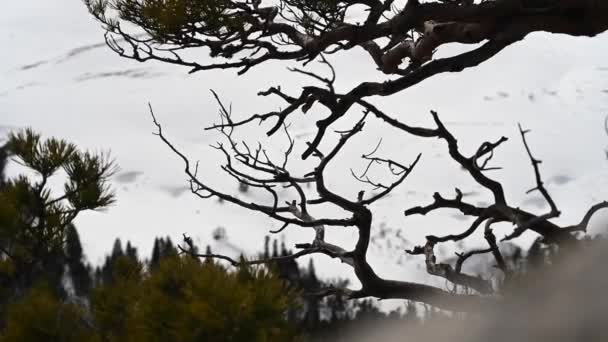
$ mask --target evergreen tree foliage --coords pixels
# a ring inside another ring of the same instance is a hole
[[[5,182],[5,171],[6,165],[8,161],[8,154],[7,147],[5,146],[0,146],[0,188],[3,188],[2,187]]]
[[[149,265],[150,268],[156,268],[159,266],[160,260],[166,257],[170,256],[174,256],[178,254],[177,248],[174,245],[171,239],[167,236],[166,238],[155,238]]]
[[[114,242],[111,254],[111,258],[114,259],[116,259],[124,255],[125,254],[123,250],[121,241],[118,237]]]
[[[136,247],[132,246],[132,245],[129,240],[125,248],[125,255],[129,258],[133,260],[139,260],[138,256],[138,252]]]
[[[98,329],[103,341],[129,341],[128,335],[133,328],[132,323],[132,318],[135,312],[138,298],[142,295],[141,288],[141,284],[143,276],[143,268],[141,263],[135,262],[129,258],[123,255],[119,255],[114,258],[109,257],[107,263],[103,268],[104,275],[103,282],[94,289],[91,294],[91,309],[95,325]]]
[[[447,315],[427,305],[421,313],[413,302],[407,300],[403,310],[399,308],[388,313],[381,310],[374,300],[350,301],[341,296],[321,297],[310,295],[330,284],[347,287],[349,281],[337,279],[327,281],[319,278],[312,259],[303,267],[293,260],[281,259],[264,268],[241,268],[230,270],[210,259],[201,261],[185,255],[179,256],[170,238],[156,238],[154,244],[158,260],[155,267],[150,267],[154,258],[150,258],[147,266],[137,258],[137,249],[128,241],[125,245],[117,238],[104,266],[97,269],[96,273],[105,272],[107,279],[103,279],[76,294],[88,300],[76,301],[60,296],[55,289],[43,284],[30,288],[19,298],[9,304],[3,315],[4,327],[0,334],[0,341],[256,341],[346,341],[361,327],[396,321],[399,326],[415,325],[421,327],[456,318]],[[66,243],[64,258],[71,274],[73,265],[81,265],[83,274],[89,274],[76,229],[71,226],[67,235],[70,242]],[[274,240],[273,244],[279,257],[291,254],[284,244]],[[261,256],[267,254],[271,240],[266,238]],[[76,289],[79,277],[71,275]]]
[[[155,268],[159,265],[160,261],[160,242],[158,237],[156,238],[155,238],[152,250],[151,257],[149,263],[149,267],[151,268]]]
[[[74,225],[69,225],[66,240],[66,248],[65,252],[66,256],[66,263],[68,267],[70,277],[75,294],[80,297],[85,296],[89,292],[92,285],[91,270],[90,266],[85,263],[85,260],[82,247],[78,233]]]
[[[175,246],[173,242],[169,236],[167,236],[163,241],[161,238],[161,250],[160,248],[161,254],[161,258],[173,256],[176,256],[178,253],[177,247]]]
[[[87,294],[88,302],[76,301],[59,297],[53,289],[40,285],[31,288],[18,300],[12,301],[3,317],[7,325],[0,331],[0,341],[210,341],[293,341],[299,333],[285,317],[285,312],[296,305],[295,293],[285,289],[285,283],[271,272],[263,269],[240,268],[236,270],[229,270],[213,261],[201,262],[193,258],[170,253],[160,258],[157,268],[146,268],[142,262],[133,258],[134,247],[129,243],[123,252],[120,242],[108,257],[108,264],[103,267],[110,276],[109,281],[99,283]]]
[[[172,255],[162,256],[157,266],[146,271],[142,265],[123,254],[112,263],[113,277],[111,283],[104,284],[93,290],[91,304],[96,326],[98,326],[104,340],[113,341],[290,341],[294,333],[283,317],[285,310],[293,304],[289,292],[284,291],[282,283],[278,278],[263,270],[242,269],[232,272],[213,262],[202,263],[190,257]]]
[[[108,179],[115,170],[113,163],[107,156],[78,150],[76,146],[63,140],[52,138],[44,139],[29,128],[9,135],[7,144],[3,149],[4,159],[9,153],[13,160],[31,171],[35,176],[29,177],[24,174],[5,180],[0,190],[0,258],[2,265],[0,277],[2,281],[4,294],[18,298],[36,283],[43,282],[58,295],[65,296],[62,282],[66,259],[66,244],[72,223],[79,213],[86,210],[99,210],[107,207],[114,202],[114,196],[107,183]],[[50,179],[58,175],[61,170],[65,177],[62,191],[55,191],[48,186]],[[5,302],[9,299],[5,297],[1,302]]]
[[[175,326],[180,334],[166,340],[197,341],[205,340],[246,341],[280,341],[291,340],[294,334],[283,317],[284,311],[292,305],[289,292],[284,291],[282,282],[266,271],[243,268],[237,272],[231,273],[214,263],[200,263],[190,258],[179,258],[170,256],[161,264],[159,272],[150,279],[150,293],[155,294],[149,298],[151,302],[149,306],[152,315],[165,315],[170,326]],[[180,305],[172,306],[170,312],[157,310],[167,301],[171,302],[175,298],[181,298]],[[173,331],[164,331],[165,336],[172,337]],[[154,335],[163,334],[163,331],[155,331]],[[190,327],[182,327],[187,323]]]
[[[118,237],[114,242],[111,253],[107,255],[102,265],[96,269],[94,273],[95,283],[98,285],[109,284],[113,282],[117,275],[113,267],[117,264],[121,264],[128,261],[133,264],[140,264],[141,262],[138,257],[138,253],[136,248],[132,246],[131,242],[128,240],[124,249],[121,241]]]
[[[93,342],[100,341],[95,335],[88,323],[85,308],[74,304],[63,302],[57,297],[53,290],[42,286],[36,286],[28,291],[26,295],[20,300],[12,303],[8,306],[5,329],[0,334],[0,342],[14,342],[19,341],[28,342],[49,341],[74,342],[89,341]]]

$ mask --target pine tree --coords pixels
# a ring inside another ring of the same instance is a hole
[[[9,135],[7,144],[2,148],[0,169],[4,169],[7,152],[20,164],[28,168],[35,173],[36,177],[21,175],[4,181],[0,189],[0,241],[3,247],[0,253],[0,259],[3,265],[0,269],[0,278],[4,279],[4,292],[18,297],[23,295],[35,284],[42,282],[57,295],[62,297],[66,294],[62,284],[66,262],[66,242],[74,219],[83,211],[101,209],[113,203],[115,197],[106,182],[114,171],[114,163],[102,154],[98,155],[78,150],[76,146],[63,140],[53,138],[44,139],[29,128]],[[49,182],[60,170],[67,176],[63,188],[63,193],[50,193]]]
[[[264,259],[268,259],[270,256],[269,245],[270,241],[270,237],[267,235],[265,236],[264,245],[264,251],[262,256]]]
[[[311,284],[318,285],[318,281],[316,273],[313,259],[309,259],[307,274],[307,275],[311,282]]]
[[[10,342],[15,341],[51,341],[74,342],[86,341],[95,342],[100,341],[87,322],[86,308],[76,304],[63,301],[55,295],[54,291],[42,285],[37,285],[25,293],[24,297],[14,301],[7,305],[6,326],[0,333],[0,341]]]
[[[92,285],[92,280],[90,270],[90,266],[86,265],[80,240],[78,233],[74,225],[70,225],[67,235],[66,244],[66,261],[74,290],[76,295],[82,297],[88,294]]]
[[[106,256],[104,262],[101,267],[99,267],[95,274],[99,274],[99,277],[97,283],[100,284],[107,284],[112,282],[112,266],[113,260],[110,255]]]
[[[129,240],[127,243],[125,249],[125,255],[131,259],[136,261],[139,260],[138,256],[138,252],[136,247],[132,246],[132,245]]]
[[[116,259],[119,257],[124,255],[124,252],[122,246],[121,240],[118,238],[116,238],[114,243],[113,246],[111,254],[111,259],[115,260]]]
[[[160,245],[160,241],[158,237],[154,239],[154,242],[151,255],[151,257],[149,263],[149,267],[152,269],[156,268],[159,264],[161,256]]]
[[[278,256],[279,255],[278,250],[278,242],[279,241],[275,240],[273,242],[272,252],[272,256],[273,258]]]
[[[306,322],[309,327],[313,327],[319,324],[320,320],[320,300],[313,296],[309,296],[306,301],[307,307],[307,312],[305,318]],[[315,269],[313,259],[309,260],[308,268],[303,280],[303,287],[307,289],[311,292],[313,292],[319,289],[320,285],[317,278]]]
[[[125,263],[140,264],[137,248],[132,245],[128,240],[124,249],[123,249],[121,240],[118,237],[114,242],[111,254],[106,257],[102,266],[95,271],[96,276],[95,276],[97,284],[110,284],[116,280],[116,275],[118,271],[115,269],[117,264]],[[156,240],[155,241],[155,249],[153,249],[153,254],[148,267],[153,268],[153,262],[155,259],[154,250],[158,250],[156,246],[162,244]]]
[[[5,146],[0,146],[0,189],[1,189],[5,182],[5,173],[4,175],[6,164],[8,163],[8,159],[9,155],[8,154],[7,147]]]
[[[178,254],[178,253],[177,249],[169,236],[167,236],[164,241],[161,245],[162,246],[161,251],[161,257],[165,257],[174,256]]]
[[[188,256],[169,255],[161,258],[158,267],[144,271],[127,257],[120,257],[114,267],[117,271],[115,281],[101,286],[93,291],[91,305],[94,324],[104,341],[250,341],[268,342],[292,341],[296,332],[284,318],[284,312],[293,304],[292,293],[284,291],[281,280],[266,271],[242,268],[232,272],[213,262],[203,264]]]

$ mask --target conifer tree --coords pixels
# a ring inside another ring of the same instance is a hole
[[[44,282],[58,294],[63,295],[62,279],[66,256],[65,247],[73,220],[83,211],[104,209],[114,202],[114,196],[107,183],[115,168],[113,162],[105,155],[79,150],[75,145],[56,138],[44,139],[30,128],[10,134],[4,150],[9,152],[13,160],[34,172],[34,177],[19,175],[7,180],[0,190],[0,241],[2,241],[0,255],[3,265],[0,276],[4,279],[3,283],[12,296],[21,296],[37,282]],[[62,191],[57,191],[49,186],[50,179],[58,176],[60,170],[66,175]]]
[[[256,341],[263,342],[292,340],[296,332],[284,318],[284,311],[294,304],[291,293],[284,290],[282,282],[267,271],[244,268],[229,271],[214,262],[199,262],[191,257],[169,254],[161,257],[158,266],[147,270],[126,255],[117,258],[111,268],[115,270],[113,281],[102,285],[93,290],[91,302],[93,322],[103,341]]]
[[[90,266],[86,264],[86,263],[82,247],[78,233],[74,225],[70,225],[68,229],[66,241],[66,261],[68,268],[71,281],[76,295],[81,297],[88,294],[92,285],[92,280],[90,270]]]
[[[9,304],[4,329],[0,330],[0,342],[30,342],[46,341],[79,342],[84,341],[101,342],[97,335],[88,322],[85,308],[76,304],[62,301],[57,297],[53,291],[42,285],[37,285],[27,291],[25,296]]]
[[[149,263],[149,267],[152,268],[156,268],[158,265],[160,261],[161,256],[160,245],[160,241],[158,237],[157,236],[154,240],[151,256]]]
[[[8,154],[7,147],[5,146],[0,146],[0,188],[3,188],[2,187],[5,182],[5,171],[6,165],[8,162]]]
[[[132,245],[130,241],[127,241],[127,243],[125,249],[125,255],[131,259],[134,260],[139,260],[138,255],[137,248]]]
[[[122,247],[122,243],[120,239],[121,238],[116,238],[113,245],[112,251],[110,255],[110,256],[112,259],[116,259],[122,256],[124,256],[124,251]]]
[[[173,242],[169,236],[167,236],[163,241],[161,238],[161,256],[163,257],[167,257],[177,255],[178,251]]]

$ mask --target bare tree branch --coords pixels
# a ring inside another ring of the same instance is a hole
[[[542,181],[538,160],[533,157],[521,126],[520,133],[535,174],[536,188],[550,205],[550,212],[538,215],[513,206],[508,202],[502,184],[487,173],[500,167],[489,165],[498,147],[507,141],[506,137],[484,142],[471,154],[463,152],[457,139],[442,122],[436,112],[431,112],[435,128],[408,126],[405,113],[398,117],[389,115],[368,101],[370,97],[394,95],[439,74],[458,72],[480,65],[533,32],[565,33],[574,36],[593,36],[608,30],[608,4],[595,0],[554,0],[550,4],[513,0],[423,2],[410,0],[398,6],[391,0],[304,1],[300,0],[257,1],[184,2],[183,10],[168,11],[160,2],[136,0],[84,0],[90,11],[105,27],[107,45],[119,55],[141,62],[154,61],[183,66],[191,72],[228,68],[242,74],[261,64],[284,61],[300,64],[287,69],[312,81],[290,96],[277,85],[259,92],[258,96],[276,96],[286,103],[284,108],[234,119],[231,106],[225,106],[216,92],[212,93],[219,106],[220,122],[206,128],[219,132],[223,140],[213,147],[226,158],[222,170],[234,180],[264,194],[268,200],[257,203],[217,190],[198,175],[198,163],[194,164],[167,139],[150,106],[150,113],[158,136],[183,162],[191,191],[201,199],[216,197],[246,209],[268,215],[282,225],[271,233],[283,232],[289,226],[314,228],[313,242],[298,244],[299,252],[281,258],[292,259],[311,254],[324,254],[351,266],[362,287],[358,290],[326,288],[321,295],[341,293],[351,298],[375,297],[415,300],[453,310],[468,310],[474,306],[495,305],[500,302],[495,297],[455,294],[428,285],[380,278],[367,260],[373,217],[370,206],[394,191],[419,164],[420,155],[408,166],[394,158],[376,156],[379,145],[363,157],[368,165],[360,175],[353,172],[354,178],[380,191],[367,198],[362,190],[354,200],[333,190],[325,172],[347,143],[362,131],[368,116],[373,116],[406,134],[424,138],[438,138],[446,143],[449,155],[480,186],[492,195],[492,202],[484,207],[466,202],[458,187],[453,200],[434,193],[433,203],[404,210],[405,215],[426,214],[442,209],[454,209],[475,220],[461,233],[442,236],[428,235],[424,247],[416,247],[409,253],[424,255],[428,273],[445,278],[452,283],[469,287],[484,295],[494,293],[490,281],[461,273],[462,264],[473,255],[491,252],[505,275],[509,272],[490,226],[496,222],[508,222],[516,226],[514,231],[502,240],[514,239],[528,230],[540,234],[549,243],[573,243],[577,241],[574,232],[585,231],[592,216],[599,210],[608,207],[607,201],[594,205],[577,225],[561,227],[551,221],[560,214]],[[354,87],[339,92],[335,70],[328,58],[358,47],[365,50],[386,80],[357,80]],[[289,170],[289,162],[298,142],[290,135],[288,122],[301,111],[317,126],[313,136],[304,147],[302,158],[313,164],[312,171],[299,176]],[[433,248],[439,243],[464,240],[470,236],[485,222],[484,236],[490,248],[459,254],[455,266],[436,262]],[[287,142],[278,160],[260,144],[236,141],[234,131],[255,122],[269,123],[268,137],[284,131]],[[358,236],[354,249],[348,251],[325,240],[325,226],[356,227]],[[191,241],[185,240],[186,246],[179,249],[195,257],[222,259],[234,266],[263,264],[284,259],[240,261],[214,253],[198,254]],[[364,110],[364,115],[351,129],[339,132],[334,129],[356,104]],[[315,218],[315,205],[326,205],[348,212],[349,218]],[[450,43],[475,46],[467,51],[437,59],[435,52]],[[394,179],[388,183],[372,179],[368,172],[376,165],[386,166]],[[363,22],[351,22],[347,13],[365,8]],[[323,75],[308,68],[311,61],[318,61],[328,68]],[[190,51],[209,51],[210,60],[194,60]],[[144,33],[136,36],[126,31],[127,25],[134,25]],[[325,140],[336,132],[340,136],[334,145]],[[317,117],[317,107],[321,107],[325,116]],[[111,16],[117,11],[118,19]]]
[[[442,277],[455,284],[469,287],[483,294],[489,294],[493,292],[491,283],[479,277],[476,277],[464,274],[460,272],[461,266],[457,267],[458,273],[450,264],[441,263],[437,263],[434,251],[435,242],[428,240],[424,247],[417,246],[412,250],[407,250],[406,253],[413,255],[420,254],[424,255],[427,272],[432,275]]]

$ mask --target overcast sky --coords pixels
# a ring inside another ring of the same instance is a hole
[[[155,237],[168,235],[178,242],[182,233],[191,235],[202,245],[210,243],[228,253],[260,251],[267,230],[281,226],[267,218],[214,200],[202,201],[187,192],[181,163],[154,135],[146,103],[151,102],[168,136],[194,160],[200,160],[204,178],[228,192],[236,193],[237,186],[218,171],[221,156],[208,146],[219,137],[202,129],[217,120],[217,108],[208,89],[214,88],[227,103],[231,102],[236,117],[275,109],[282,104],[274,99],[255,97],[258,91],[276,84],[295,94],[306,79],[288,72],[285,64],[266,64],[239,78],[232,70],[187,75],[187,69],[153,63],[142,64],[119,58],[103,44],[102,29],[88,14],[80,0],[22,0],[8,2],[0,14],[0,131],[4,134],[10,130],[29,126],[47,136],[56,136],[76,142],[80,147],[100,151],[110,150],[122,170],[113,180],[118,202],[104,213],[85,213],[76,222],[90,260],[97,262],[110,250],[114,239],[131,240],[147,256]],[[509,202],[541,214],[548,209],[537,194],[524,194],[534,183],[533,173],[517,132],[517,122],[532,130],[529,141],[536,157],[543,160],[542,170],[549,189],[563,213],[558,223],[577,223],[590,205],[608,198],[608,162],[604,151],[608,144],[603,120],[608,111],[608,34],[589,39],[535,33],[479,67],[456,74],[441,75],[390,98],[373,98],[373,102],[407,123],[431,126],[429,110],[436,109],[469,154],[481,143],[505,135],[511,140],[498,150],[493,164],[504,168],[493,175],[505,185]],[[444,211],[428,217],[402,217],[404,208],[429,203],[435,190],[451,197],[455,186],[469,193],[472,203],[485,203],[491,198],[448,159],[442,141],[409,138],[372,119],[363,134],[352,142],[329,172],[328,185],[351,198],[363,187],[351,178],[349,169],[362,170],[361,152],[371,150],[383,138],[380,154],[409,164],[422,151],[421,163],[396,193],[374,207],[376,234],[383,227],[399,231],[412,244],[422,244],[424,235],[463,231],[469,224],[454,212]],[[422,258],[405,258],[395,238],[372,247],[370,261],[383,277],[436,282],[425,275]],[[383,80],[362,51],[351,51],[332,61],[338,70],[338,91],[346,91],[363,80]],[[298,137],[299,152],[314,128],[315,113],[294,115],[291,121],[293,134]],[[329,229],[326,240],[350,248],[356,239],[354,229]],[[352,276],[351,271],[332,259],[316,267],[325,276]],[[281,237],[289,244],[312,241],[313,232],[300,228],[291,228]],[[230,245],[213,243],[211,232],[219,226],[226,227]],[[591,232],[599,232],[608,217],[605,212],[593,219]],[[267,143],[269,150],[282,148],[286,137],[278,136]],[[262,129],[243,133],[243,138],[255,143]],[[520,239],[522,245],[529,244],[535,236],[531,232]],[[455,52],[461,47],[447,47],[438,52],[443,55]],[[320,217],[336,213],[324,209],[312,214]],[[261,194],[248,194],[251,199],[265,200]],[[501,236],[509,232],[508,225],[496,233]],[[482,242],[480,233],[468,246]],[[349,128],[346,119],[340,128]],[[353,110],[351,119],[359,115]]]

